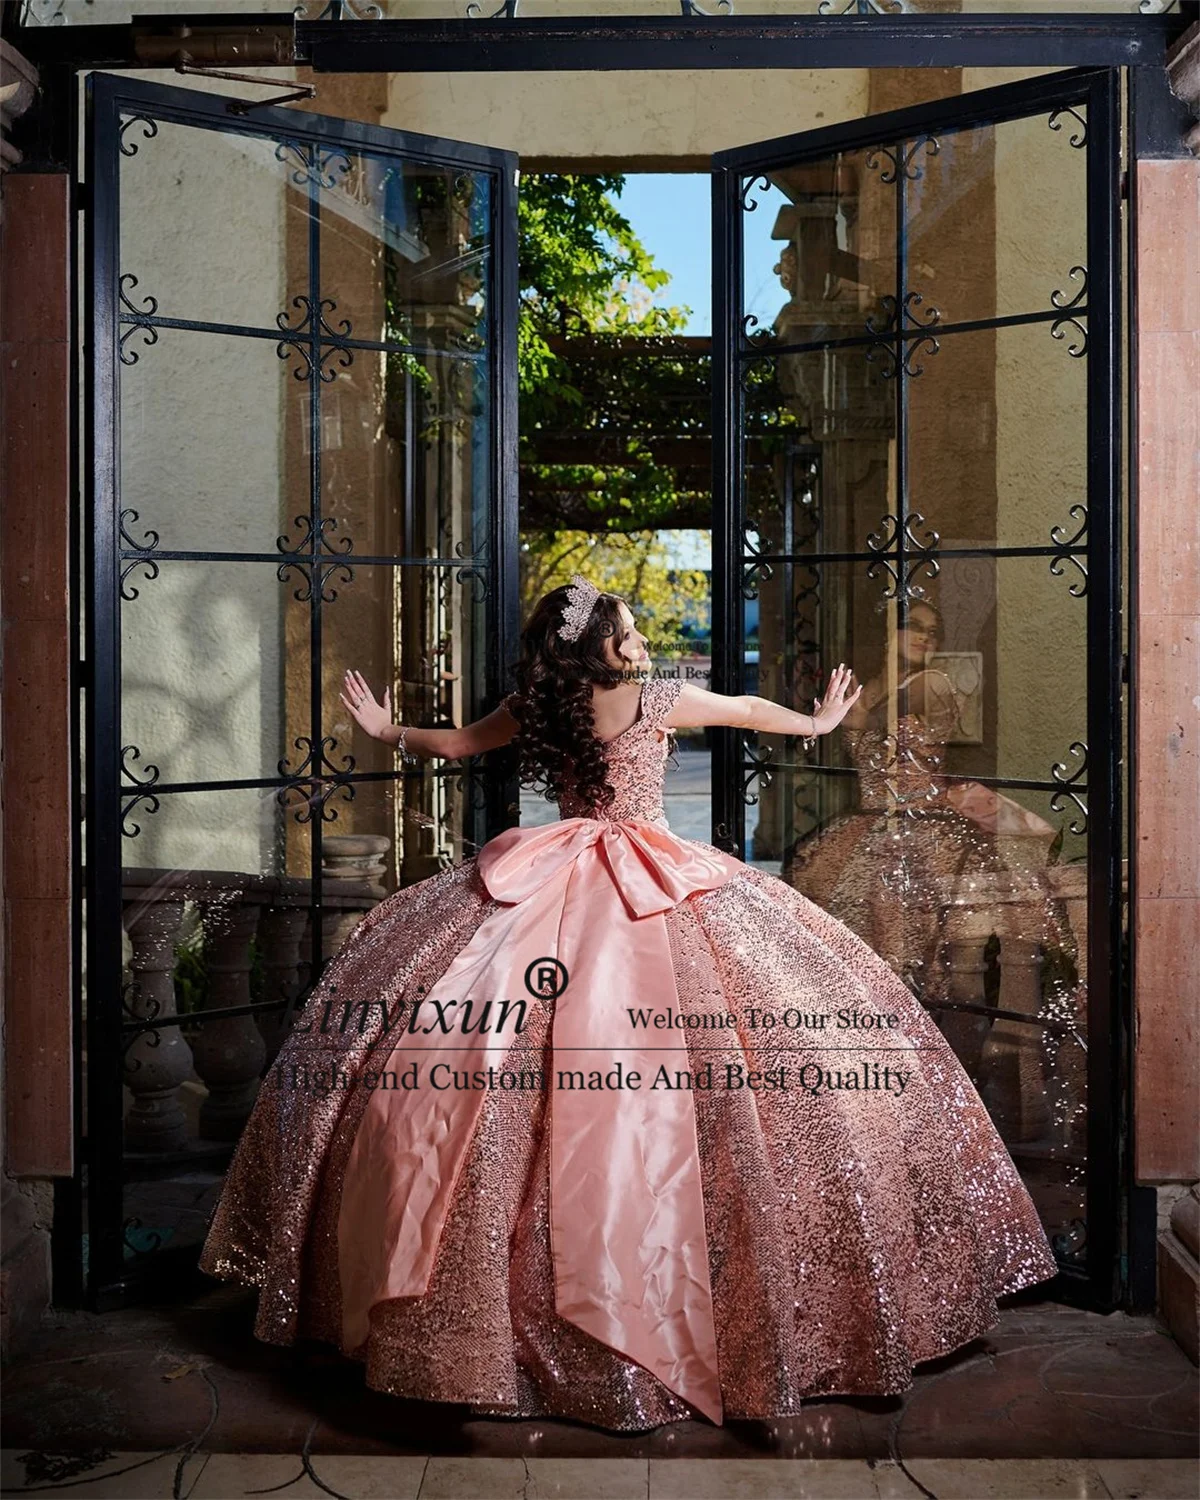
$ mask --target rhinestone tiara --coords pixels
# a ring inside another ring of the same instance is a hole
[[[575,573],[568,584],[568,601],[564,609],[562,622],[556,633],[566,641],[575,641],[584,630],[595,604],[601,595],[601,591],[581,574]]]

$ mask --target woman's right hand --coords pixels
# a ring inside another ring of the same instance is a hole
[[[359,725],[373,738],[382,738],[382,731],[393,724],[390,695],[390,689],[385,688],[383,702],[379,703],[362,675],[353,669],[348,669],[345,674],[343,691],[340,695],[341,700]]]
[[[853,671],[843,664],[839,664],[830,677],[824,699],[815,700],[813,718],[818,734],[828,733],[838,725],[857,701],[863,690],[863,684],[859,684],[853,693],[847,698],[846,694],[853,679]]]

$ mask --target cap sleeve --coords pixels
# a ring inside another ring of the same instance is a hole
[[[683,686],[683,679],[679,677],[654,677],[647,681],[644,691],[644,718],[655,728],[660,727],[677,702]]]

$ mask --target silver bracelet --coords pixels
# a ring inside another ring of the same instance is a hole
[[[397,752],[406,764],[416,764],[420,760],[417,755],[407,750],[406,745],[406,739],[409,725],[401,728],[396,747]]]

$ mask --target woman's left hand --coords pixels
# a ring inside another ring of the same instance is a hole
[[[853,670],[840,663],[830,676],[824,700],[815,700],[813,719],[818,733],[828,733],[839,724],[863,692],[863,683],[859,685],[847,699],[846,694],[853,677]]]
[[[378,702],[362,675],[353,669],[347,669],[344,680],[344,690],[339,696],[358,724],[373,738],[382,738],[382,731],[393,723],[389,688],[385,688],[382,704]]]

